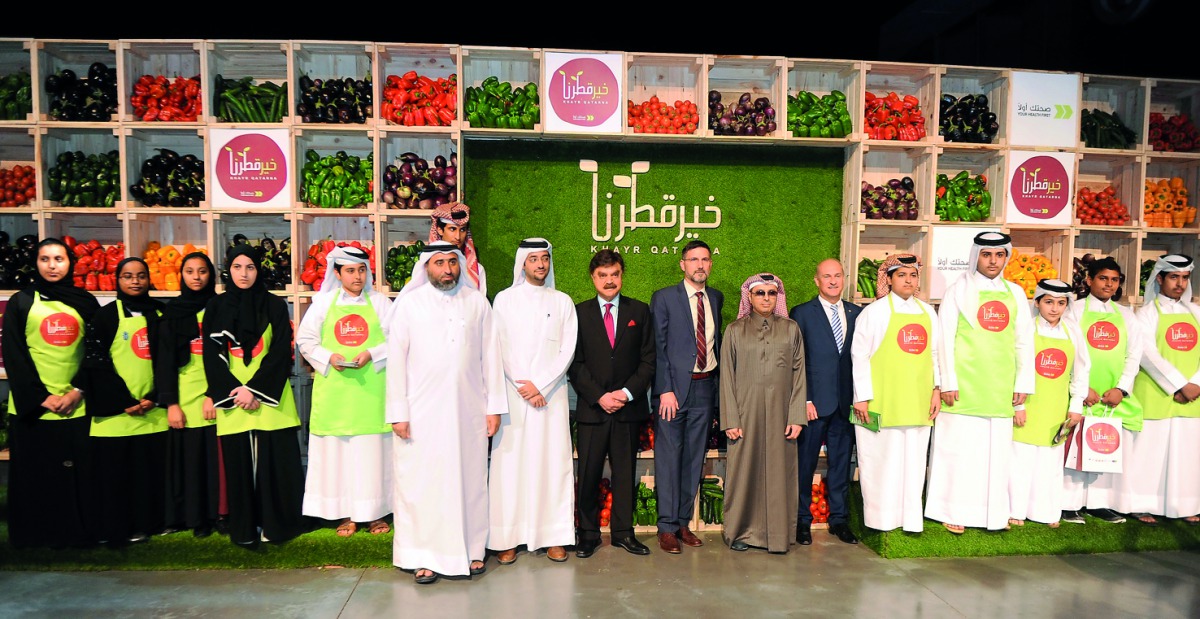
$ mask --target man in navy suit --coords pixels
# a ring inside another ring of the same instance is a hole
[[[679,284],[655,291],[651,298],[656,354],[656,369],[652,392],[657,412],[654,452],[659,544],[664,551],[673,554],[681,553],[680,542],[695,548],[703,543],[689,528],[704,462],[716,398],[716,375],[720,349],[722,293],[706,286],[712,264],[710,247],[701,240],[692,240],[684,246],[680,263],[684,278]]]
[[[789,316],[800,326],[804,341],[808,390],[807,405],[808,427],[800,436],[799,447],[800,504],[798,518],[797,542],[803,545],[811,545],[811,486],[822,443],[826,443],[827,463],[826,482],[830,512],[829,531],[843,542],[854,544],[858,541],[847,525],[850,460],[854,442],[854,431],[849,419],[853,396],[850,349],[856,319],[861,310],[859,306],[841,301],[844,279],[843,267],[837,259],[828,259],[818,264],[814,279],[820,294],[809,301],[792,308]]]

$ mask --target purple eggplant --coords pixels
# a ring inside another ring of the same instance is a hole
[[[889,220],[895,219],[896,215],[896,209],[893,207],[889,207],[885,206],[881,211],[883,218]]]
[[[719,91],[715,90],[711,90],[709,93],[709,104],[719,103],[721,101],[722,97]]]
[[[877,208],[877,203],[874,199],[866,198],[862,200],[862,203],[864,211],[868,210],[872,210]]]
[[[426,172],[429,168],[428,162],[424,159],[419,159],[413,162],[413,167],[414,173],[419,174]]]
[[[861,189],[864,193],[871,190],[873,187],[871,184],[866,181],[862,181],[861,184]]]
[[[429,170],[429,178],[436,182],[442,182],[445,177],[445,168],[435,166]]]
[[[389,190],[384,192],[382,196],[383,202],[390,207],[396,203],[397,197],[395,193]]]
[[[457,167],[457,153],[452,151],[449,160],[449,167]]]
[[[881,210],[876,208],[877,209],[871,209],[867,214],[867,219],[882,219],[883,215]]]
[[[420,156],[413,152],[405,152],[399,156],[401,161],[407,163],[411,163],[420,160]]]
[[[890,179],[887,184],[889,188],[895,189],[900,188],[903,186],[900,179]]]
[[[403,162],[398,168],[398,172],[403,175],[404,174],[413,174],[413,169],[412,164],[408,162]]]
[[[437,155],[434,160],[434,168],[443,168],[447,167],[447,159],[441,155]]]

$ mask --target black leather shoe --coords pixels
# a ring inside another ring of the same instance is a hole
[[[747,543],[740,541],[734,541],[730,546],[731,550],[742,552],[749,550],[749,545]]]
[[[575,547],[575,555],[579,558],[587,558],[593,555],[600,543],[600,539],[582,539]]]
[[[650,549],[632,536],[612,540],[612,545],[623,549],[632,554],[639,555],[646,555],[650,554]]]
[[[812,539],[810,526],[806,525],[799,525],[796,540],[800,545],[812,545]]]
[[[843,542],[849,544],[857,544],[858,540],[850,530],[848,526],[842,522],[838,524],[831,524],[829,527],[829,533],[836,536]]]

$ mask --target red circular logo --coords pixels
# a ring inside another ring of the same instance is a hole
[[[256,358],[259,357],[264,347],[264,340],[261,336],[259,340],[252,351],[252,357]],[[239,359],[243,358],[243,352],[241,347],[231,347],[230,352],[232,356]]]
[[[1165,334],[1166,342],[1170,348],[1177,351],[1186,352],[1193,350],[1197,343],[1197,330],[1193,325],[1187,322],[1178,322],[1169,326]]]
[[[925,328],[920,323],[911,323],[900,328],[897,337],[897,343],[902,351],[911,354],[921,354],[926,350],[928,343],[928,334]]]
[[[1101,454],[1110,454],[1116,451],[1120,446],[1121,442],[1119,429],[1111,423],[1105,422],[1090,424],[1085,433],[1085,438],[1089,447],[1094,451]]]
[[[151,357],[148,331],[146,327],[143,327],[134,333],[130,340],[130,348],[138,358],[148,361]]]
[[[1038,352],[1036,359],[1036,371],[1038,375],[1048,379],[1056,379],[1063,375],[1066,370],[1067,362],[1067,356],[1064,351],[1056,348],[1048,348]]]
[[[1117,328],[1113,323],[1106,321],[1099,321],[1092,324],[1087,333],[1087,339],[1089,346],[1098,350],[1108,351],[1114,349],[1120,342],[1120,334]]]
[[[43,320],[39,329],[42,337],[45,341],[54,346],[66,347],[75,343],[80,333],[80,325],[75,316],[64,312],[60,312],[52,315]]]
[[[594,58],[579,58],[567,62],[553,73],[547,95],[555,113],[560,119],[576,126],[593,127],[601,125],[617,112],[620,104],[618,82],[617,78],[606,64]]]
[[[243,202],[262,203],[272,200],[285,188],[287,179],[286,159],[280,147],[268,137],[260,134],[247,134],[237,136],[221,147],[213,171],[223,191],[229,196]]]
[[[203,339],[198,337],[191,340],[190,345],[190,353],[193,355],[199,356],[203,354]]]
[[[348,347],[358,347],[365,343],[370,334],[368,323],[359,314],[348,314],[337,321],[334,327],[334,335],[339,344]]]
[[[999,332],[1005,330],[1008,326],[1010,322],[1009,311],[1008,307],[1001,301],[990,301],[981,305],[977,313],[977,318],[980,325],[986,330],[993,332]]]
[[[1053,157],[1038,155],[1016,164],[1017,168],[1013,174],[1010,186],[1010,195],[1018,211],[1027,216],[1038,219],[1053,219],[1070,203],[1070,178],[1062,163]]]

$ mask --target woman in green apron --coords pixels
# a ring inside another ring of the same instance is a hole
[[[180,269],[181,295],[167,304],[159,334],[155,373],[159,404],[168,410],[168,467],[167,522],[171,527],[191,529],[196,537],[205,537],[211,533],[221,514],[221,485],[219,445],[216,429],[216,410],[206,394],[207,386],[203,364],[202,324],[205,306],[215,295],[215,270],[208,256],[201,252],[193,252],[183,258]]]
[[[117,300],[102,307],[87,324],[85,339],[85,359],[74,380],[88,393],[91,428],[93,490],[95,494],[94,515],[97,539],[114,545],[143,541],[165,529],[166,410],[158,407],[154,383],[153,360],[163,304],[149,296],[150,283],[148,265],[141,258],[126,258],[117,265]]]
[[[1062,320],[1070,305],[1071,286],[1057,279],[1046,279],[1038,282],[1034,299],[1035,317],[1035,391],[1015,410],[1009,488],[1010,526],[1023,526],[1027,519],[1058,527],[1063,499],[1063,443],[1056,440],[1070,413],[1078,415],[1088,394],[1089,358],[1087,349],[1076,325]]]
[[[94,541],[89,528],[90,503],[89,480],[85,473],[89,459],[89,425],[81,391],[71,383],[82,361],[84,326],[100,307],[93,295],[72,285],[74,255],[62,241],[47,238],[37,245],[34,283],[10,298],[3,314],[3,331],[0,341],[10,389],[8,402],[10,451],[7,505],[9,543],[18,548],[84,546]]]
[[[217,410],[217,433],[220,437],[229,510],[228,531],[232,542],[249,547],[260,541],[283,542],[309,530],[308,520],[301,513],[304,483],[297,428],[300,424],[289,378],[293,362],[292,332],[287,301],[270,293],[258,277],[261,266],[256,248],[242,243],[230,249],[226,258],[227,278],[226,292],[213,298],[205,307],[203,353],[208,395]]]
[[[300,352],[315,370],[309,427],[308,462],[303,511],[305,515],[338,522],[337,535],[349,538],[362,521],[373,535],[391,531],[384,517],[392,512],[392,429],[384,422],[386,375],[386,333],[381,322],[391,306],[387,296],[373,289],[369,255],[364,250],[348,247],[329,251],[326,276],[297,330],[296,341]]]
[[[855,393],[854,411],[851,420],[854,424],[863,501],[864,524],[871,529],[887,531],[902,527],[904,531],[916,533],[923,531],[922,493],[924,488],[930,431],[941,406],[937,360],[940,327],[932,307],[917,298],[920,262],[913,254],[892,254],[880,266],[876,291],[877,300],[866,307],[858,317],[851,347]]]

